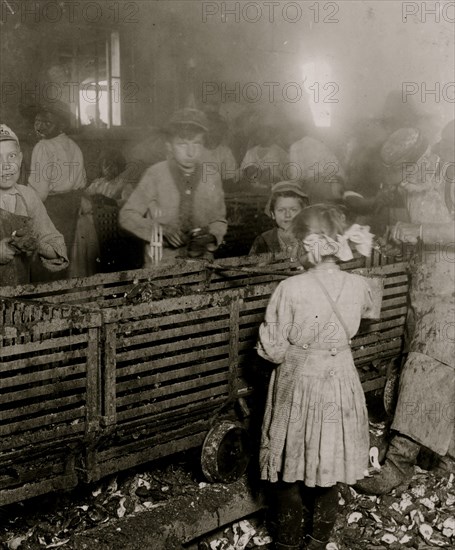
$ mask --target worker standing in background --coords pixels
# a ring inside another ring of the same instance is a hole
[[[35,132],[39,140],[33,148],[31,159],[30,173],[28,181],[43,202],[51,219],[64,238],[68,250],[72,250],[81,197],[81,191],[86,185],[86,175],[82,153],[78,145],[64,133],[70,128],[71,115],[69,106],[59,100],[24,107],[20,110],[26,118],[33,119]],[[32,269],[32,282],[54,279],[40,269],[40,266],[35,264]],[[60,273],[58,278],[63,278],[67,275],[66,271]]]
[[[386,457],[385,464],[377,475],[361,481],[355,488],[369,494],[386,494],[396,487],[406,488],[413,474],[417,457],[422,445],[440,456],[435,469],[441,473],[454,471],[455,443],[454,437],[455,355],[454,329],[455,325],[455,213],[453,208],[454,166],[455,127],[453,120],[442,130],[442,139],[435,150],[431,149],[418,129],[406,128],[395,131],[384,144],[381,155],[389,168],[389,180],[395,180],[405,197],[410,223],[398,222],[391,230],[391,238],[405,247],[415,248],[411,264],[410,310],[412,316],[409,321],[411,337],[408,356],[400,379],[398,401],[392,426],[394,433]]]
[[[33,147],[29,179],[29,183],[35,190],[43,202],[47,201],[48,197],[59,194],[82,189],[86,186],[86,177],[82,153],[78,145],[64,133],[69,128],[71,116],[69,106],[57,100],[44,104],[39,104],[23,109],[23,113],[29,116],[34,115],[34,126],[35,132],[40,141]]]

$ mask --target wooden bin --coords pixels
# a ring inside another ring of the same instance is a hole
[[[0,468],[6,472],[14,462],[23,461],[29,469],[8,485],[0,480],[0,498],[9,502],[77,483],[77,477],[90,481],[200,444],[219,413],[239,397],[252,394],[255,384],[250,370],[257,356],[254,348],[258,329],[271,293],[281,279],[297,271],[294,263],[281,257],[266,256],[259,258],[232,258],[218,261],[215,267],[195,262],[184,262],[173,267],[114,273],[42,285],[1,289],[4,295],[15,294],[17,298],[3,298],[1,372],[12,388],[11,399],[6,388],[9,421],[2,418],[0,426],[5,426],[0,451]],[[385,364],[401,354],[406,310],[407,283],[406,264],[394,263],[376,254],[369,261],[359,257],[342,267],[385,278],[381,320],[363,324],[354,342],[354,355],[365,391],[381,388],[385,382]],[[163,291],[164,299],[132,305],[124,298],[138,283],[151,282]],[[46,479],[30,451],[56,458]],[[168,297],[177,286],[186,290],[183,296]],[[20,406],[27,422],[16,422],[16,411]],[[21,328],[14,333],[17,319]]]

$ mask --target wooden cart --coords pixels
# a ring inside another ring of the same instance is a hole
[[[5,504],[59,489],[66,489],[182,450],[200,446],[218,415],[237,399],[252,394],[255,385],[249,374],[256,355],[254,347],[266,304],[278,281],[296,271],[297,266],[288,260],[266,256],[259,258],[244,257],[219,260],[215,267],[197,262],[184,262],[169,268],[120,272],[33,286],[2,287],[0,303],[0,503]],[[366,392],[384,386],[387,362],[401,355],[407,302],[408,280],[405,263],[393,262],[375,253],[371,259],[358,258],[348,263],[342,268],[384,277],[384,297],[380,321],[363,325],[353,344],[355,360]],[[148,303],[128,304],[126,295],[143,282],[150,282],[163,292],[160,297]]]

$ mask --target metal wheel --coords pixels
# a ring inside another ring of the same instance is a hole
[[[208,433],[203,444],[201,458],[201,464],[204,475],[210,482],[219,482],[230,483],[235,481],[241,477],[245,472],[249,462],[251,453],[250,444],[250,436],[243,426],[238,422],[223,420],[216,424]]]

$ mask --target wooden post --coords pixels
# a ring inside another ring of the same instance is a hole
[[[238,381],[238,359],[239,337],[239,330],[240,308],[241,298],[239,294],[232,298],[230,305],[229,334],[229,395],[230,399],[235,399],[237,395]]]

